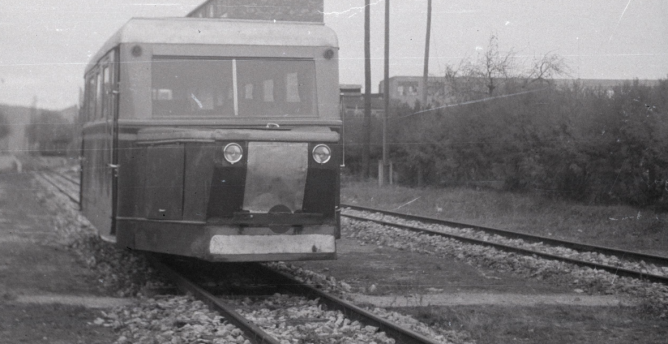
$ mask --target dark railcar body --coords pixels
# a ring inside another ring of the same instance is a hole
[[[282,23],[182,18],[177,19],[132,19],[109,41],[87,69],[82,156],[82,210],[104,238],[126,248],[195,257],[213,261],[249,261],[333,259],[336,253],[335,239],[339,236],[339,166],[341,162],[341,120],[338,108],[338,72],[336,36],[321,23]]]

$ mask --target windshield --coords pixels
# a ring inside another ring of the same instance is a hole
[[[275,117],[298,116],[315,116],[315,62],[311,60],[230,59],[180,58],[154,58],[152,69],[152,100],[154,117],[236,117]]]

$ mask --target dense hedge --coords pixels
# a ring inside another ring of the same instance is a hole
[[[406,184],[441,185],[483,184],[494,181],[508,190],[532,190],[595,203],[624,203],[668,211],[668,80],[661,80],[658,86],[645,86],[637,82],[630,82],[611,88],[586,88],[575,81],[572,85],[556,87],[545,83],[529,87],[519,82],[507,84],[500,94],[506,95],[424,112],[399,106],[389,121],[391,155],[399,181]],[[354,152],[348,159],[354,162],[356,158]]]
[[[1,110],[0,113],[0,141],[11,133],[11,127],[9,122],[5,115]]]

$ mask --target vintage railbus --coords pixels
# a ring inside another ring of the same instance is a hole
[[[336,34],[322,23],[194,18],[160,18],[156,19],[132,19],[110,38],[86,68],[82,139],[81,210],[104,238],[123,248],[194,257],[211,261],[252,261],[334,259],[340,230],[338,213],[341,152],[341,123],[338,88],[338,46]]]

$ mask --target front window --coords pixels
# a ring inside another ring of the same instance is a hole
[[[229,59],[181,58],[154,58],[152,70],[152,100],[154,117],[267,117],[316,116],[315,73],[315,62],[310,60]]]

